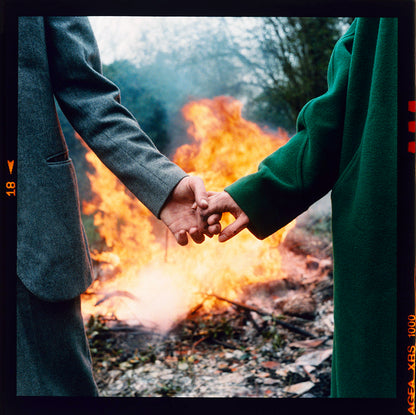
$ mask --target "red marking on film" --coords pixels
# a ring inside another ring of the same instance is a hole
[[[408,124],[408,131],[412,133],[416,133],[416,122],[414,121],[409,121]],[[408,143],[408,152],[411,153],[415,154],[416,152],[416,145],[415,141],[413,141]],[[411,112],[415,113],[416,111],[416,101],[408,101],[408,111]]]

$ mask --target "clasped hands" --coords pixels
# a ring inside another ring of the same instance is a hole
[[[193,176],[187,176],[181,180],[171,193],[161,210],[160,214],[160,218],[171,231],[179,245],[186,245],[188,242],[188,234],[194,241],[199,244],[205,240],[205,236],[211,237],[217,234],[219,242],[225,242],[247,227],[249,223],[249,219],[247,216],[227,192],[207,192],[201,178]],[[229,212],[234,216],[235,221],[222,230],[220,222],[223,212]]]

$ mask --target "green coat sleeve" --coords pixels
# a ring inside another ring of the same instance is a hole
[[[352,46],[355,26],[355,21],[348,31],[336,44],[328,68],[328,91],[323,95],[308,102],[300,112],[297,122],[297,133],[282,147],[261,162],[257,173],[243,177],[225,189],[250,218],[250,231],[260,239],[267,237],[288,223],[327,193],[335,182],[338,175],[343,123],[346,103],[346,95]]]

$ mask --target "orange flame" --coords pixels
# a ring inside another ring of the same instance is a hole
[[[105,251],[91,253],[99,265],[98,277],[87,294],[83,296],[82,306],[84,315],[113,313],[120,319],[130,322],[153,325],[156,329],[167,330],[177,320],[184,317],[190,310],[203,302],[205,309],[220,306],[212,296],[207,299],[206,294],[215,294],[236,301],[249,284],[272,281],[282,277],[279,254],[277,247],[293,224],[288,225],[263,241],[259,241],[246,230],[224,244],[219,244],[215,237],[207,240],[200,246],[191,242],[185,247],[178,246],[171,235],[167,233],[163,225],[150,214],[101,163],[93,153],[89,152],[86,157],[96,170],[95,175],[89,175],[92,189],[96,196],[93,201],[83,204],[84,214],[94,214],[94,223],[107,246]],[[264,132],[258,125],[241,118],[242,104],[235,99],[224,97],[190,103],[183,108],[183,115],[190,124],[188,132],[194,139],[194,143],[184,145],[177,150],[173,160],[187,172],[202,177],[208,190],[219,191],[242,176],[255,172],[260,161],[288,141],[288,135],[280,129],[277,133]],[[132,293],[138,300],[115,295],[98,306],[94,305],[100,297],[112,292],[121,290]],[[232,219],[225,215],[223,226]]]

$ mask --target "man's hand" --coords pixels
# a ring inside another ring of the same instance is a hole
[[[208,200],[208,208],[200,210],[203,216],[206,220],[210,231],[211,226],[217,226],[223,212],[230,212],[236,220],[228,226],[220,233],[218,238],[219,242],[224,242],[232,238],[249,225],[249,218],[227,192],[222,192],[218,193],[210,192]]]
[[[203,242],[205,238],[204,234],[210,237],[219,233],[221,228],[218,222],[214,222],[215,216],[211,221],[210,227],[201,215],[201,210],[208,208],[208,196],[203,181],[198,177],[187,176],[181,180],[171,193],[161,211],[160,216],[161,219],[174,235],[179,245],[186,245],[188,242],[187,232],[194,241],[199,244]]]

